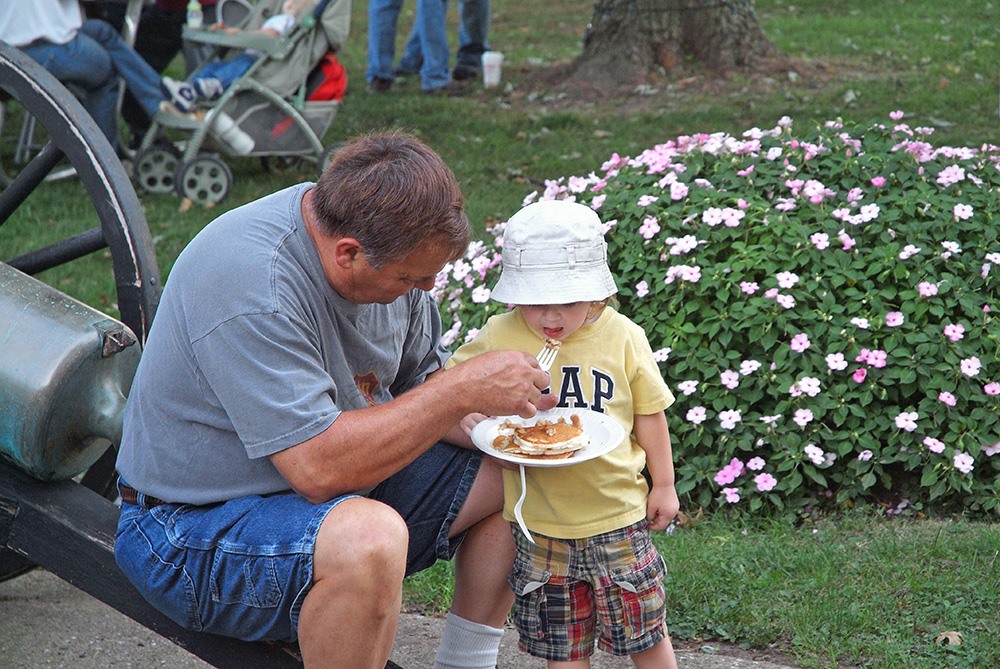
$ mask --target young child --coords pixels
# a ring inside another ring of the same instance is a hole
[[[516,349],[536,354],[550,338],[561,342],[551,374],[551,391],[559,394],[558,406],[605,413],[622,423],[630,437],[606,455],[577,464],[557,467],[526,467],[526,494],[522,515],[534,539],[534,545],[513,525],[518,554],[509,579],[516,596],[515,619],[522,651],[548,660],[548,667],[589,667],[595,644],[612,655],[630,655],[637,668],[676,668],[675,656],[665,625],[664,565],[651,540],[650,530],[663,530],[678,512],[670,439],[664,411],[674,400],[658,369],[643,330],[607,304],[617,289],[608,267],[600,218],[587,206],[566,201],[543,201],[526,206],[509,220],[503,235],[502,272],[491,298],[515,306],[511,311],[491,318],[473,341],[459,348],[448,363],[449,367],[488,349]],[[505,518],[514,521],[513,506],[521,493],[518,471],[504,471]],[[462,421],[467,431],[486,416],[474,414]],[[647,467],[652,488],[642,473]]]
[[[223,60],[212,60],[207,62],[191,75],[188,82],[181,82],[165,77],[164,82],[171,94],[175,104],[184,111],[190,111],[199,101],[210,101],[218,99],[231,84],[248,71],[261,54],[256,50],[249,48],[234,57]],[[315,0],[286,0],[282,6],[282,12],[268,18],[257,32],[276,38],[282,37],[290,31],[301,14],[314,4]],[[210,30],[220,30],[230,34],[238,34],[241,30],[218,23],[211,26]],[[178,105],[178,99],[184,101]]]

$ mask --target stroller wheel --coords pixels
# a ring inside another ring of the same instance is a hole
[[[232,187],[233,179],[231,171],[226,163],[213,154],[199,154],[193,160],[178,165],[175,172],[176,190],[181,197],[188,198],[195,203],[203,205],[214,205],[224,200],[228,195]]]
[[[139,187],[150,193],[169,193],[174,191],[175,181],[175,173],[179,160],[179,155],[173,147],[167,148],[155,145],[137,152],[133,164],[134,178]]]

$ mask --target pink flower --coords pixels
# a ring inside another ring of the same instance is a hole
[[[793,418],[793,421],[801,427],[804,427],[813,420],[814,416],[811,410],[802,408],[804,409],[797,409]]]
[[[636,292],[636,296],[640,298],[645,297],[649,292],[649,284],[644,280],[638,283],[635,288]]]
[[[972,377],[976,376],[981,369],[981,363],[978,357],[973,356],[973,357],[967,359],[963,359],[960,363],[961,372],[967,376]]]
[[[877,188],[883,187],[887,180],[881,176],[877,176],[871,179],[871,184]]]
[[[918,292],[920,296],[924,297],[928,297],[936,295],[938,293],[938,289],[936,285],[932,283],[924,281],[918,285]]]
[[[705,421],[707,417],[706,407],[698,406],[689,409],[686,415],[686,420],[697,425]]]
[[[655,217],[651,216],[647,216],[640,227],[639,232],[643,238],[648,240],[653,238],[661,229]]]
[[[945,448],[945,444],[939,440],[935,438],[931,437],[926,437],[922,443],[932,452],[940,454]]]
[[[800,353],[806,351],[810,346],[810,340],[806,333],[798,333],[792,339],[790,345],[792,350]]]
[[[953,209],[953,213],[955,221],[966,220],[973,216],[974,211],[972,206],[965,204],[956,204]]]
[[[847,368],[848,363],[843,353],[836,353],[828,354],[825,359],[829,369],[832,371],[841,371]]]
[[[725,496],[728,503],[732,504],[736,503],[740,501],[739,488],[734,488],[728,487],[722,489],[722,492]]]
[[[900,429],[909,432],[913,432],[917,427],[916,421],[919,417],[918,412],[901,412],[895,419],[895,424]]]
[[[775,275],[775,276],[780,288],[790,289],[799,281],[799,276],[791,272],[781,272]]]
[[[656,202],[659,198],[652,195],[645,194],[640,196],[636,204],[641,207],[645,207],[651,204]]]
[[[964,336],[965,329],[963,325],[959,324],[949,324],[944,327],[943,333],[950,341],[955,342],[961,340]]]
[[[959,471],[964,474],[970,474],[974,468],[974,460],[972,456],[967,453],[957,450],[953,457],[953,466]]]
[[[724,370],[720,375],[720,383],[727,388],[734,389],[738,387],[740,378],[739,373],[734,370]]]
[[[904,112],[901,110],[895,110],[889,114],[890,118],[895,121],[901,120],[904,116]]]
[[[762,492],[766,492],[772,490],[778,481],[770,474],[766,473],[762,473],[754,476],[754,481],[758,490]]]
[[[852,378],[856,383],[862,383],[866,379],[867,373],[867,369],[863,368],[859,368],[853,373]]]
[[[810,241],[817,250],[824,250],[830,246],[829,235],[825,233],[815,233],[809,237]]]
[[[755,293],[759,289],[759,285],[755,282],[751,282],[743,281],[739,285],[741,291],[746,294],[751,295]]]
[[[826,461],[824,452],[814,444],[808,444],[804,449],[805,455],[816,465],[823,465]]]
[[[764,467],[766,463],[761,457],[755,457],[747,462],[746,467],[753,471],[760,471]]]
[[[859,453],[857,457],[858,461],[869,461],[873,456],[873,451],[866,449]]]
[[[688,396],[696,392],[699,381],[695,380],[687,380],[677,384],[677,388],[683,395]]]
[[[897,311],[886,313],[885,318],[885,322],[887,326],[892,327],[897,327],[903,324],[904,320],[904,316],[901,312]]]
[[[984,391],[987,395],[991,395],[991,396],[1000,394],[1000,383],[994,382],[989,383],[984,386]]]
[[[955,396],[951,393],[946,391],[942,391],[938,396],[938,400],[943,403],[949,406],[953,407],[957,405],[957,400]]]
[[[886,366],[887,356],[887,352],[883,350],[876,350],[871,350],[868,356],[868,363],[874,368],[882,368]]]
[[[734,428],[741,420],[741,413],[737,410],[732,410],[728,411],[722,411],[719,415],[720,425],[723,429],[730,430]]]
[[[728,467],[718,471],[714,478],[715,482],[720,485],[727,485],[735,480],[736,476],[734,472],[732,472]]]

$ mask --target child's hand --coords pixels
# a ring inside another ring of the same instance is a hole
[[[467,414],[460,422],[460,425],[467,435],[471,436],[471,433],[474,427],[479,423],[488,418],[485,414],[478,413]]]
[[[674,485],[667,486],[656,486],[651,489],[647,501],[647,517],[650,531],[664,530],[679,512],[679,501]]]

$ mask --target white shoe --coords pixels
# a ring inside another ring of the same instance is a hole
[[[174,106],[183,113],[191,112],[197,104],[198,98],[197,92],[191,84],[184,82],[179,82],[168,77],[163,77],[162,82],[164,89],[168,92],[170,99]]]

